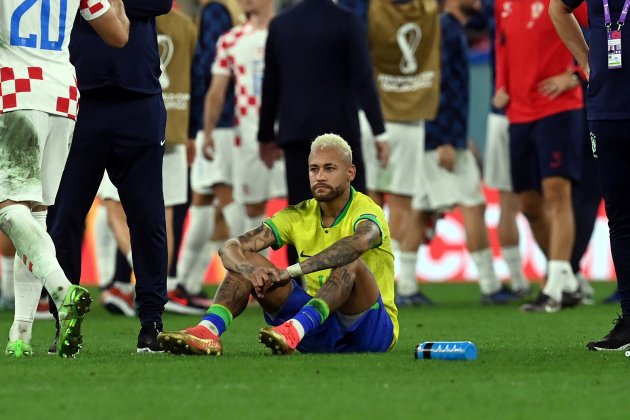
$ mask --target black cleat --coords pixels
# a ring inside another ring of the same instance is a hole
[[[142,324],[141,329],[138,336],[137,349],[137,353],[160,353],[164,352],[162,345],[158,342],[157,335],[162,331],[162,327],[161,323],[152,322]]]
[[[588,350],[597,351],[624,351],[630,349],[630,321],[626,320],[622,317],[618,316],[618,318],[613,321],[614,327],[610,332],[599,341],[589,342],[586,346]]]
[[[529,303],[524,304],[520,307],[520,311],[530,313],[553,313],[558,312],[561,308],[561,303],[557,301],[549,296],[541,292],[535,300]]]
[[[561,306],[562,309],[575,307],[581,304],[584,297],[584,295],[579,287],[575,292],[562,291]]]

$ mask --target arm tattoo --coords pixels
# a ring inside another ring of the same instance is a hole
[[[344,268],[333,271],[327,282],[318,290],[317,297],[322,299],[328,303],[341,302],[346,301],[350,294],[354,283],[348,270]]]

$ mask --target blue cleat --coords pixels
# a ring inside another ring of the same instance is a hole
[[[482,294],[481,299],[481,303],[487,305],[497,305],[506,304],[517,301],[523,299],[519,295],[514,292],[508,287],[504,285],[497,291],[493,293],[489,294]]]
[[[617,288],[614,293],[609,296],[602,301],[602,303],[607,304],[614,304],[620,301],[620,296],[618,288]]]
[[[396,294],[395,299],[395,303],[397,307],[414,306],[433,306],[434,302],[421,292],[419,290],[414,294],[406,296],[398,294]]]

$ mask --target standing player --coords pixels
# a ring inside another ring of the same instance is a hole
[[[72,64],[70,64],[68,46],[74,19],[78,11],[102,39],[116,47],[125,46],[129,35],[129,23],[121,0],[72,0],[51,5],[48,0],[39,4],[17,0],[3,0],[0,4],[0,157],[0,228],[13,243],[16,249],[15,278],[15,318],[9,334],[6,354],[12,356],[33,355],[30,343],[34,316],[42,285],[49,291],[59,311],[60,329],[58,352],[59,356],[73,356],[82,346],[81,325],[83,317],[89,310],[92,299],[86,289],[71,284],[56,259],[54,245],[46,231],[46,207],[54,203],[72,135],[77,112],[78,93]]]
[[[159,339],[167,351],[176,354],[220,355],[223,351],[219,337],[245,308],[250,295],[254,295],[262,305],[266,322],[272,326],[260,330],[260,340],[276,354],[289,354],[297,350],[304,352],[385,352],[394,346],[398,337],[397,309],[394,303],[394,259],[391,248],[389,231],[382,209],[365,195],[356,191],[350,185],[355,175],[351,148],[338,135],[326,134],[315,139],[308,162],[308,171],[313,198],[278,212],[261,226],[225,243],[220,255],[228,273],[216,293],[214,302],[198,326],[181,331],[161,333]],[[269,247],[278,248],[291,243],[299,250],[300,262],[281,271],[257,252]],[[307,290],[302,289],[297,280],[301,275],[306,278]]]

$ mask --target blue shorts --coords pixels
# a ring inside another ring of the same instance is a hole
[[[390,347],[394,338],[394,327],[391,319],[386,311],[380,295],[374,306],[367,311],[349,328],[345,328],[339,321],[338,314],[333,312],[324,323],[304,337],[297,348],[302,353],[344,353],[367,352],[386,352]],[[278,326],[292,318],[298,313],[305,304],[313,298],[302,289],[297,282],[293,280],[293,289],[283,307],[275,319],[271,319],[267,313],[264,314],[265,320],[269,325]]]
[[[569,179],[573,181],[579,181],[582,149],[581,143],[584,138],[585,123],[582,109],[558,113],[529,123],[516,123],[510,125],[510,155],[513,192],[520,192],[532,190],[541,191],[541,183],[543,179],[557,176]]]

